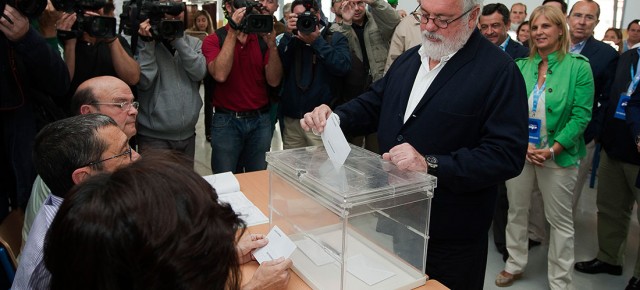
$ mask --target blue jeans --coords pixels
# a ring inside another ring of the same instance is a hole
[[[230,114],[225,113],[215,112],[213,115],[211,135],[212,141],[211,166],[213,173],[220,173],[230,171],[234,173],[248,172],[262,170],[266,169],[267,164],[265,158],[265,153],[269,151],[272,135],[271,122],[269,113],[261,114],[255,117],[245,118],[237,118]]]

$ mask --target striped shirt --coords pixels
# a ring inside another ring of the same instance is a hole
[[[58,210],[63,201],[63,199],[52,194],[49,194],[39,211],[34,221],[24,248],[21,255],[19,265],[11,289],[21,290],[22,289],[48,289],[50,285],[30,285],[30,280],[34,279],[40,281],[44,281],[48,282],[48,279],[42,279],[42,277],[48,277],[50,274],[44,266],[43,255],[44,257],[43,246],[47,232]]]

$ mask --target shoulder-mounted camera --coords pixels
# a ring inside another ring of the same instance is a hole
[[[125,34],[130,35],[137,33],[140,22],[148,19],[151,26],[151,30],[152,38],[156,40],[166,40],[183,37],[184,35],[184,20],[165,19],[165,15],[177,16],[186,11],[186,6],[184,3],[171,1],[161,2],[157,0],[143,0],[138,2],[126,1],[123,2],[123,11],[120,16],[121,22],[120,28]]]
[[[78,36],[82,36],[82,32],[87,32],[90,36],[98,38],[112,38],[116,36],[116,20],[114,17],[100,16],[89,16],[85,15],[85,11],[96,11],[102,8],[107,4],[107,0],[82,0],[78,1],[74,0],[52,0],[52,3],[57,10],[69,13],[76,12],[76,22],[72,29],[72,33],[74,33]]]
[[[232,0],[232,4],[235,9],[238,9],[242,7],[246,7],[246,13],[240,23],[236,23],[231,19],[231,15],[228,15],[227,18],[231,27],[244,33],[268,33],[273,31],[273,15],[264,15],[260,13],[266,9],[266,8],[256,1],[252,0]]]

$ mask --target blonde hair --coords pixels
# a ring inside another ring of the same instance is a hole
[[[562,35],[560,35],[558,40],[560,44],[558,51],[558,59],[562,60],[569,50],[570,45],[569,38],[568,28],[565,15],[559,8],[546,5],[536,7],[531,15],[529,24],[532,29],[533,23],[541,16],[545,16],[550,22],[558,26],[562,33]],[[530,37],[529,42],[531,50],[530,51],[530,58],[532,58],[539,53],[538,49],[533,40],[534,37]]]
[[[190,30],[196,31],[200,31],[199,30],[197,26],[197,19],[199,16],[203,16],[206,18],[207,22],[208,23],[206,28],[205,31],[207,34],[211,34],[214,32],[212,19],[209,13],[205,10],[198,10],[198,11],[194,13],[193,20],[193,25]]]

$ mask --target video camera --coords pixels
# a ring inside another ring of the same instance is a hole
[[[238,9],[242,7],[246,7],[246,11],[245,15],[239,24],[235,24],[234,28],[245,33],[270,33],[273,29],[273,15],[264,15],[260,13],[266,9],[266,8],[256,1],[252,0],[233,0],[232,4],[235,9]],[[230,15],[227,18],[231,24],[233,21]]]
[[[78,1],[74,0],[52,0],[52,3],[56,10],[63,11],[69,13],[75,12],[77,18],[73,28],[78,36],[80,36],[82,32],[86,32],[91,36],[98,38],[112,38],[116,36],[116,19],[112,17],[102,16],[89,16],[85,15],[85,11],[96,11],[103,7],[107,4],[107,0],[82,0]]]
[[[151,26],[151,31],[153,39],[158,40],[164,40],[184,37],[184,20],[172,20],[164,19],[166,14],[177,16],[181,13],[186,11],[186,4],[171,1],[161,2],[158,0],[141,0],[140,8],[136,2],[126,1],[123,2],[123,11],[120,16],[121,20],[121,29],[125,34],[130,35],[137,32],[139,26],[139,22],[149,19],[149,23]]]
[[[303,34],[310,34],[316,30],[318,23],[318,19],[316,13],[311,11],[311,8],[313,8],[313,0],[303,0],[302,4],[306,11],[299,15],[296,24],[297,31]]]
[[[9,5],[15,8],[28,18],[36,18],[40,16],[46,7],[48,1],[44,0],[0,0],[0,15],[4,17],[5,6]]]

